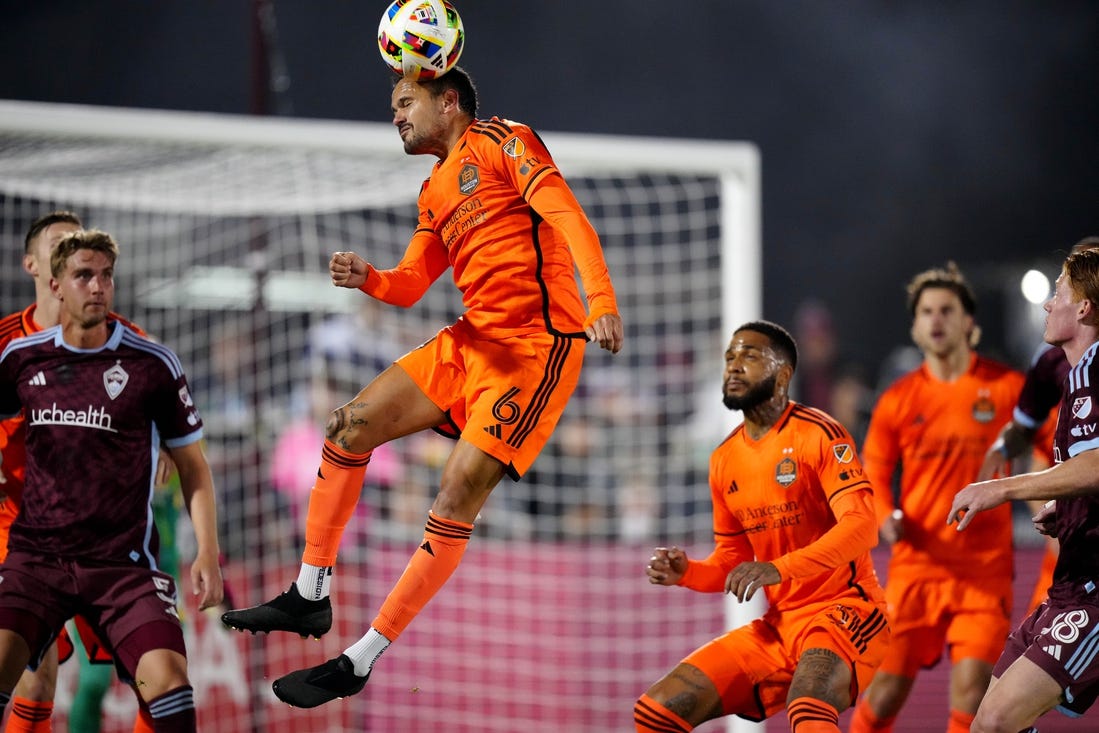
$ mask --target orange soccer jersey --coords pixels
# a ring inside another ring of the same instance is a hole
[[[391,270],[370,269],[361,290],[385,302],[406,306],[416,302],[449,266],[466,308],[463,318],[480,338],[495,338],[541,332],[582,338],[584,326],[604,314],[617,313],[615,296],[597,236],[538,136],[526,125],[494,118],[474,121],[446,158],[438,162],[419,193],[419,222],[401,262]],[[586,313],[574,276],[578,268],[591,315]]]
[[[1013,572],[1012,551],[1012,509],[1009,502],[977,516],[963,533],[945,522],[955,494],[977,476],[987,450],[1011,416],[1023,383],[1023,374],[974,353],[967,372],[949,384],[936,379],[924,365],[902,377],[883,393],[873,411],[863,450],[863,461],[873,487],[879,523],[895,509],[891,480],[898,463],[902,466],[899,505],[904,514],[903,536],[893,549],[889,573],[925,579],[976,579],[1009,582]]]
[[[740,426],[710,456],[710,481],[714,514],[715,550],[707,560],[690,562],[680,584],[699,591],[722,591],[727,574],[744,560],[772,561],[782,576],[783,582],[765,588],[771,614],[782,614],[845,599],[867,599],[882,603],[883,594],[868,552],[878,539],[872,518],[871,489],[857,455],[852,438],[840,424],[821,411],[791,401],[780,420],[757,442]],[[836,521],[847,512],[865,515],[868,521],[851,523],[851,528]]]

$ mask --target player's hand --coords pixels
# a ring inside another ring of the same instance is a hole
[[[585,330],[588,340],[598,342],[600,347],[613,353],[618,353],[624,342],[624,332],[621,318],[616,314],[604,314],[596,319]]]
[[[781,576],[776,567],[770,562],[761,562],[752,561],[741,563],[726,577],[725,592],[735,595],[739,602],[743,602],[751,600],[757,590],[763,586],[781,583]]]
[[[1032,517],[1032,522],[1035,529],[1040,533],[1048,537],[1052,537],[1056,536],[1055,520],[1056,518],[1056,500],[1050,500],[1043,505]]]
[[[891,544],[895,544],[903,538],[904,534],[904,515],[902,510],[898,509],[894,509],[891,513],[879,527],[879,535],[884,542]]]
[[[333,285],[351,289],[358,289],[365,283],[368,270],[368,265],[362,257],[352,252],[334,252],[330,260],[330,274]]]
[[[957,522],[957,530],[962,531],[969,525],[978,512],[994,508],[1002,504],[1004,500],[997,489],[997,485],[1000,481],[970,483],[955,495],[947,519],[948,524]]]
[[[1011,463],[998,447],[993,447],[987,452],[977,475],[977,481],[985,481],[1000,476],[1006,476],[1010,474],[1010,465]]]
[[[670,586],[676,585],[686,571],[688,563],[687,554],[681,549],[674,546],[670,548],[659,547],[655,548],[646,568],[646,574],[651,584]]]
[[[154,487],[159,488],[164,487],[168,482],[175,470],[175,465],[167,451],[162,448],[159,452],[158,461],[154,478]]]
[[[191,567],[191,581],[193,594],[198,596],[198,610],[203,610],[217,606],[222,602],[224,591],[224,586],[217,554],[204,553],[200,552]]]

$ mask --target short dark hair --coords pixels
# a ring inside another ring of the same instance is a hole
[[[459,108],[471,117],[476,118],[478,109],[478,99],[476,87],[470,75],[461,66],[456,66],[444,74],[433,79],[419,82],[430,91],[433,97],[438,97],[449,89],[454,89],[458,94]]]
[[[113,266],[117,259],[119,251],[118,246],[109,233],[96,229],[76,231],[62,238],[52,252],[50,262],[52,276],[57,280],[64,271],[65,265],[69,257],[77,251],[85,249],[101,252],[107,256]]]
[[[56,223],[69,223],[79,227],[83,226],[82,222],[78,215],[70,211],[64,210],[56,210],[36,219],[31,225],[25,237],[25,253],[29,253],[31,248],[32,241],[47,228]]]
[[[924,290],[931,288],[948,290],[953,292],[959,299],[966,313],[972,316],[976,314],[976,298],[971,288],[955,262],[949,260],[944,267],[926,270],[915,275],[907,286],[907,305],[910,316],[915,317],[917,304]]]
[[[789,363],[792,369],[796,370],[798,358],[798,353],[795,340],[788,330],[776,323],[764,320],[757,320],[743,324],[734,331],[734,335],[742,331],[752,331],[763,335],[768,338],[772,347],[779,355],[783,359]]]

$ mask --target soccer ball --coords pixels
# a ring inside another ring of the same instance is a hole
[[[432,79],[446,73],[457,63],[464,46],[464,30],[462,21],[456,9],[449,0],[393,0],[381,17],[378,32],[378,47],[384,62],[397,74],[420,80]]]

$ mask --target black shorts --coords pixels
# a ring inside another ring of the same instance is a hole
[[[1003,652],[992,673],[999,678],[1015,660],[1024,656],[1039,667],[1059,684],[1064,692],[1065,702],[1057,707],[1060,712],[1073,717],[1082,716],[1099,696],[1099,605],[1075,603],[1071,604],[1056,604],[1048,598],[1009,635]]]
[[[0,628],[11,630],[23,636],[31,651],[31,666],[35,666],[68,619],[78,614],[84,617],[115,656],[120,675],[125,679],[133,679],[137,661],[144,652],[156,649],[169,649],[184,654],[185,650],[178,612],[175,582],[169,575],[141,566],[89,564],[76,560],[34,555],[16,550],[11,552],[0,567]]]

